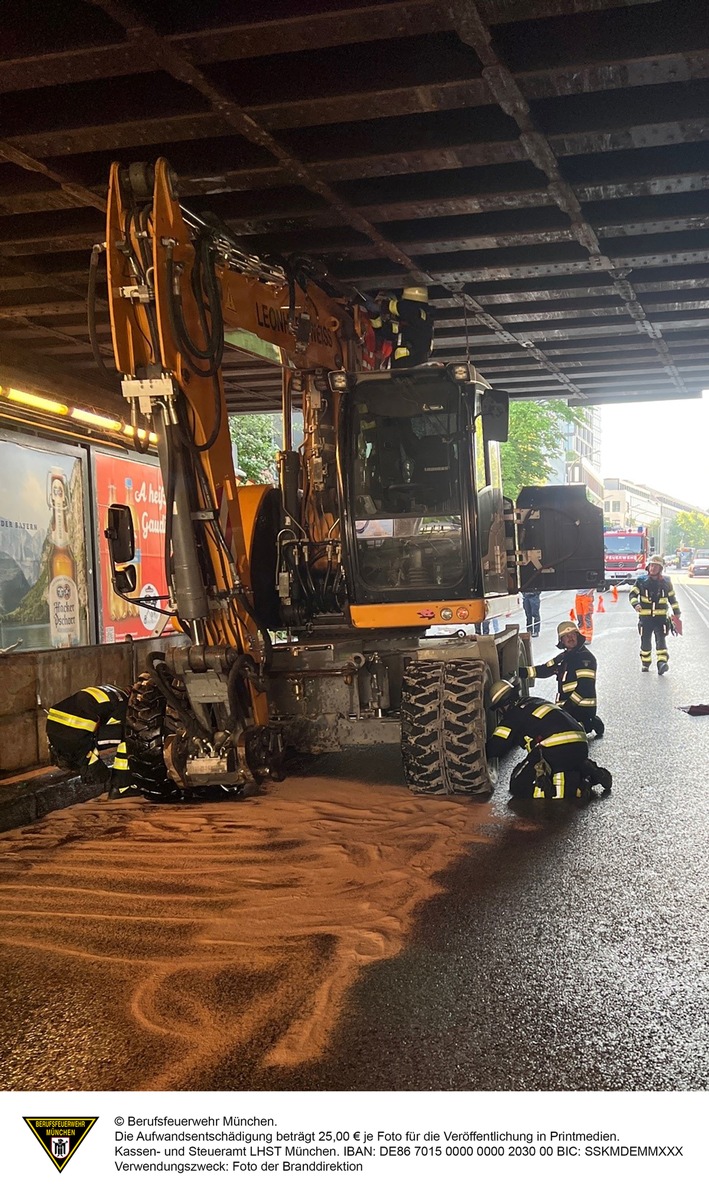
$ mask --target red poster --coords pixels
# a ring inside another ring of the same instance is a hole
[[[151,637],[160,618],[158,612],[134,605],[114,592],[111,583],[108,544],[103,533],[107,524],[107,509],[112,503],[126,504],[132,509],[135,537],[137,586],[131,597],[146,599],[166,594],[164,561],[165,495],[159,466],[152,460],[138,461],[101,453],[95,456],[95,491],[98,516],[100,575],[100,614],[101,642],[120,642],[129,634],[133,637]]]

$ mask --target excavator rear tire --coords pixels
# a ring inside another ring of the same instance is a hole
[[[432,795],[462,794],[479,797],[491,795],[492,787],[485,755],[486,728],[485,690],[490,681],[489,668],[480,660],[453,660],[449,661],[416,661],[409,664],[403,677],[401,707],[401,741],[404,772],[407,784],[412,791]]]
[[[169,775],[163,756],[163,748],[166,735],[178,731],[177,715],[170,709],[164,696],[149,673],[141,674],[132,687],[129,698],[126,721],[126,749],[133,784],[148,799],[163,803],[172,803],[187,799],[185,794]]]

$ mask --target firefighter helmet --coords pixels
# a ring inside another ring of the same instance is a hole
[[[505,680],[501,680],[494,685],[490,693],[489,704],[491,708],[503,707],[517,699],[517,693],[516,689],[512,684]]]
[[[422,303],[428,303],[429,296],[427,287],[422,285],[406,285],[402,292],[402,299],[407,300],[416,301]]]
[[[586,638],[574,622],[570,620],[565,620],[560,623],[557,628],[557,634],[558,638],[557,647],[560,649],[566,649],[561,640],[564,635],[574,632],[577,636],[577,644],[575,649],[585,644]]]
[[[655,554],[649,558],[648,563],[648,568],[652,565],[659,565],[661,568],[664,567],[664,561],[661,555]]]
[[[561,649],[565,648],[561,640],[563,636],[572,632],[577,635],[577,647],[586,643],[586,638],[576,624],[570,620],[564,620],[557,627],[557,631],[558,641],[557,646]]]

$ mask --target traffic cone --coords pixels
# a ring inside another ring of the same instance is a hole
[[[605,608],[604,603],[602,595],[598,594],[598,599],[596,613],[605,613]]]
[[[616,586],[613,586],[612,591],[612,602],[617,602],[618,600],[618,590]]]
[[[572,607],[569,612],[569,616],[570,620],[574,621],[576,620],[576,616],[574,608]]]

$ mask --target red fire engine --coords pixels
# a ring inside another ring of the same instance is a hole
[[[629,529],[605,529],[604,534],[604,591],[610,586],[631,583],[647,568],[647,560],[652,551],[646,526],[639,526]]]

